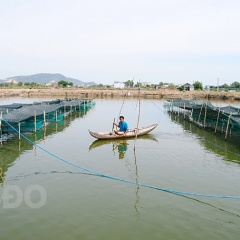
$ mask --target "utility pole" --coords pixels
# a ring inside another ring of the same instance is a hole
[[[217,80],[217,93],[219,90],[219,77]]]

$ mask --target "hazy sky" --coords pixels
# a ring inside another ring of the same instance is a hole
[[[41,73],[60,73],[68,77],[76,78],[83,81],[93,81],[97,83],[111,84],[115,81],[126,81],[135,77],[135,81],[149,82],[153,83],[166,82],[179,83],[199,81],[204,84],[217,85],[218,77],[220,84],[240,81],[240,0],[235,0],[0,0],[0,79],[14,76]]]

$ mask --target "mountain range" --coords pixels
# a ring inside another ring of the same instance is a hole
[[[40,84],[45,84],[52,80],[55,80],[56,83],[62,80],[66,81],[71,82],[75,85],[80,86],[92,86],[97,84],[93,82],[84,82],[80,80],[72,78],[70,78],[58,73],[54,74],[48,73],[40,73],[38,74],[24,76],[20,76],[10,77],[5,80],[0,80],[0,82],[4,82],[8,80],[15,80],[18,82],[24,82],[22,83],[29,82],[34,82]]]

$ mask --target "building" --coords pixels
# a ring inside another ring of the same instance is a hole
[[[184,84],[179,84],[177,85],[177,89],[181,90],[182,91],[193,91],[194,90],[194,86],[192,84],[186,83]]]
[[[115,81],[113,85],[114,88],[121,88],[121,89],[125,87],[125,84],[122,82]]]
[[[17,84],[18,82],[17,83],[16,79],[9,79],[4,82],[7,84]]]
[[[49,81],[47,84],[44,85],[47,87],[55,86],[56,85],[56,81],[54,80]]]
[[[151,86],[152,83],[150,82],[140,82],[143,87]]]
[[[209,91],[210,91],[210,86],[208,85],[207,84],[204,88],[204,90]]]

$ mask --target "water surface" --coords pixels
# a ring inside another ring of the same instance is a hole
[[[46,202],[41,208],[30,208],[24,199],[19,206],[11,209],[3,206],[3,200],[0,200],[0,213],[1,239],[122,239],[233,239],[238,239],[240,227],[240,200],[202,197],[182,196],[141,186],[137,183],[145,184],[162,188],[194,193],[239,196],[240,168],[240,153],[239,142],[233,137],[224,142],[224,134],[205,131],[186,121],[177,118],[166,111],[161,100],[141,100],[139,112],[139,104],[136,99],[130,100],[97,99],[95,107],[83,114],[75,113],[57,124],[50,124],[47,129],[27,136],[49,152],[45,152],[23,139],[19,142],[16,138],[4,143],[0,148],[0,161],[2,172],[0,178],[2,199],[4,189],[15,185],[27,196],[26,192],[32,186],[41,186],[46,193]],[[95,131],[111,131],[113,119],[118,117],[122,107],[121,113],[130,126],[136,128],[140,112],[139,126],[145,126],[158,122],[158,126],[149,136],[117,141],[97,141],[89,135],[88,129]],[[101,173],[136,183],[132,184],[94,175],[69,164],[68,162]],[[0,99],[0,104],[8,104],[12,102],[31,102],[39,99],[10,99]],[[42,199],[38,191],[33,191],[31,195],[31,201],[36,204]],[[16,197],[13,193],[12,202],[16,201]],[[236,102],[235,106],[240,107]]]

